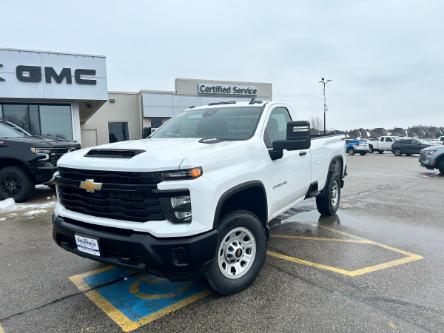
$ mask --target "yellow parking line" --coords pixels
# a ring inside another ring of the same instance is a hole
[[[272,237],[295,239],[301,239],[325,241],[332,241],[353,243],[364,244],[368,244],[382,248],[405,256],[406,257],[394,260],[354,270],[348,270],[333,266],[322,264],[275,252],[276,251],[267,251],[268,255],[291,262],[304,265],[345,275],[350,277],[354,277],[373,272],[393,267],[423,259],[423,257],[419,255],[387,245],[370,240],[325,226],[318,226],[321,228],[342,235],[353,238],[355,239],[340,239],[324,237],[295,236],[289,235],[272,235]]]
[[[349,243],[368,244],[372,244],[373,242],[368,240],[360,239],[345,239],[333,238],[325,237],[305,236],[287,235],[283,234],[272,234],[271,237],[276,238],[295,239],[310,240],[325,241],[342,242]]]
[[[324,270],[330,271],[336,273],[345,275],[350,276],[350,272],[347,270],[332,266],[322,264],[313,262],[290,256],[282,254],[272,251],[267,251],[267,254],[274,257],[295,263]]]
[[[5,333],[4,330],[0,324],[0,333]]]

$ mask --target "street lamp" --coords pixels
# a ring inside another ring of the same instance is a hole
[[[332,82],[332,80],[325,80],[324,77],[321,77],[321,80],[318,82],[321,83],[323,86],[323,93],[324,111],[324,136],[326,133],[326,113],[328,109],[327,110],[326,95],[326,87],[327,83]]]

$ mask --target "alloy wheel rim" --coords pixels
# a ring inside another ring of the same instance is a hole
[[[226,234],[219,247],[218,252],[218,263],[221,273],[226,277],[230,279],[235,279],[239,278],[247,273],[251,267],[256,255],[256,241],[252,233],[246,227],[239,227],[231,230]]]
[[[1,190],[6,196],[11,197],[18,193],[21,187],[21,186],[16,177],[12,175],[7,175],[2,178],[0,182],[0,186]]]
[[[331,193],[331,202],[334,207],[336,207],[337,204],[339,199],[339,189],[337,181],[335,180],[332,186]]]

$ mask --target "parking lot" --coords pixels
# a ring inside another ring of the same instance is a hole
[[[420,167],[416,156],[396,157],[390,153],[352,156],[348,160],[348,174],[342,195],[341,208],[336,217],[320,218],[312,198],[272,222],[267,261],[262,272],[251,288],[230,297],[220,297],[212,294],[203,282],[176,283],[100,264],[71,254],[57,247],[51,239],[51,210],[54,200],[53,193],[47,188],[40,188],[33,201],[24,205],[3,205],[0,215],[0,246],[2,271],[0,277],[0,332],[121,332],[240,331],[244,332],[299,331],[327,331],[350,332],[366,331],[403,332],[444,332],[444,269],[442,260],[444,227],[444,177]]]

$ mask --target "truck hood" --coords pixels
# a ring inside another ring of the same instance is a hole
[[[78,146],[79,144],[78,142],[65,140],[66,139],[60,139],[47,137],[33,136],[25,136],[23,137],[16,137],[14,138],[10,137],[2,139],[2,141],[24,143],[30,144],[32,146],[42,148],[50,148],[65,147],[69,147]]]
[[[214,143],[201,143],[199,138],[179,139],[171,138],[163,139],[146,139],[113,143],[76,151],[63,155],[58,162],[58,167],[64,167],[84,169],[119,171],[158,171],[179,169],[184,167],[182,162],[187,161],[186,167],[203,166],[208,159],[213,159],[214,155],[220,155],[223,159],[223,152],[227,149],[232,149],[246,141],[225,141]],[[130,158],[90,157],[84,156],[90,151],[94,149],[125,150],[135,150],[142,151],[135,156]]]

